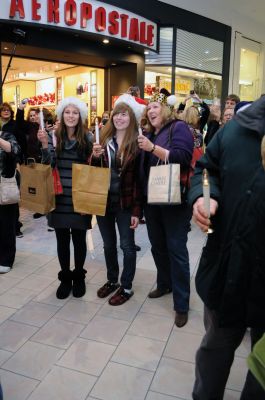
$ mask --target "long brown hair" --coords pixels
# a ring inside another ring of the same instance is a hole
[[[2,112],[4,108],[8,108],[10,112],[10,120],[13,120],[14,116],[14,112],[12,108],[8,102],[5,102],[1,104],[0,107],[0,113]]]
[[[131,108],[125,103],[121,102],[115,107],[108,122],[106,124],[102,129],[101,132],[100,142],[103,147],[107,145],[108,141],[115,135],[116,129],[113,122],[113,116],[120,113],[124,112],[128,112],[130,118],[130,122],[128,126],[120,148],[119,148],[117,156],[121,157],[122,155],[123,163],[122,167],[124,167],[127,163],[130,158],[135,158],[138,152],[139,152],[138,147],[137,141],[138,133],[138,126],[135,115]]]
[[[75,131],[74,134],[77,142],[78,152],[82,153],[86,150],[87,144],[86,135],[86,131],[79,112],[79,118],[78,123],[75,127]],[[55,133],[57,139],[56,150],[56,154],[58,155],[63,149],[65,141],[67,137],[67,130],[66,126],[64,122],[64,109],[61,116],[61,118],[60,123]]]
[[[163,104],[161,104],[161,112],[162,122],[162,126],[166,125],[167,123],[176,119],[172,110],[167,106]],[[153,132],[156,130],[155,129],[151,124],[148,117],[147,112],[148,114],[148,106],[147,106],[144,111],[141,120],[140,125],[148,132]]]

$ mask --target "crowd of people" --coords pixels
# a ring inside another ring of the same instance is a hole
[[[27,120],[23,119],[26,103],[20,103],[14,121],[14,113],[9,103],[3,103],[0,108],[0,174],[10,178],[17,172],[19,185],[19,165],[29,157],[36,161],[58,169],[63,193],[55,198],[55,209],[48,214],[48,226],[55,231],[60,269],[58,276],[60,282],[56,292],[57,299],[66,299],[72,291],[73,297],[83,297],[86,291],[85,277],[87,272],[84,268],[87,252],[86,233],[91,227],[92,215],[74,212],[72,194],[72,167],[73,163],[107,167],[111,170],[105,216],[96,216],[103,243],[107,274],[106,283],[96,291],[99,298],[109,297],[108,301],[111,306],[121,306],[133,296],[133,281],[136,271],[136,250],[134,232],[144,215],[153,258],[157,269],[156,287],[147,296],[153,300],[172,292],[176,327],[182,328],[188,321],[190,286],[189,254],[187,247],[188,233],[191,229],[192,207],[194,220],[205,233],[212,224],[213,233],[208,235],[206,245],[203,249],[196,278],[196,288],[204,304],[204,320],[206,332],[196,356],[196,379],[193,391],[193,400],[222,399],[236,349],[242,340],[247,328],[251,328],[252,346],[260,339],[265,330],[265,279],[263,235],[264,227],[264,203],[265,185],[261,146],[265,130],[265,95],[254,102],[243,102],[235,95],[228,96],[223,110],[215,106],[209,107],[193,90],[177,108],[176,98],[164,89],[154,94],[147,102],[140,98],[139,88],[133,86],[118,98],[111,113],[105,112],[100,121],[100,141],[86,126],[88,111],[86,104],[77,98],[69,97],[61,101],[52,120],[49,112],[44,112],[44,127],[40,122],[40,109],[30,109]],[[151,168],[163,163],[180,164],[180,182],[181,204],[149,204],[148,199],[148,179]],[[16,234],[20,228],[18,204],[0,205],[0,273],[9,272],[14,263],[16,247]],[[265,392],[250,371],[240,400],[264,400]],[[202,180],[206,169],[209,175],[210,215],[205,208]],[[123,268],[120,275],[118,258],[116,224],[118,229],[123,257]],[[74,250],[74,270],[70,264],[70,243],[72,239]],[[195,170],[192,164],[195,149],[200,151]],[[187,105],[189,100],[193,100],[192,106]]]

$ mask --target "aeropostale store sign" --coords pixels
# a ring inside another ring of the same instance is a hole
[[[90,33],[94,33],[102,35],[108,39],[112,37],[147,47],[153,50],[157,50],[157,25],[151,21],[128,11],[122,9],[99,1],[66,0],[1,0],[0,13],[0,20],[11,20],[21,22],[38,24],[66,28]]]

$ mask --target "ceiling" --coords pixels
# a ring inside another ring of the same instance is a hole
[[[50,62],[35,60],[30,60],[23,58],[16,58],[14,57],[11,63],[5,82],[19,80],[39,80],[54,77],[56,71],[60,71],[74,66],[75,65],[67,64]],[[3,55],[2,60],[2,77],[4,77],[7,67],[9,61],[9,57]]]

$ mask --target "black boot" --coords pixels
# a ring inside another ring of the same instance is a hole
[[[73,272],[73,296],[79,298],[77,297],[82,297],[86,293],[85,276],[87,271],[84,269],[74,269]]]
[[[61,282],[58,288],[56,293],[56,297],[59,299],[64,299],[68,297],[71,291],[72,287],[72,271],[68,270],[63,270],[58,273],[58,278]]]

